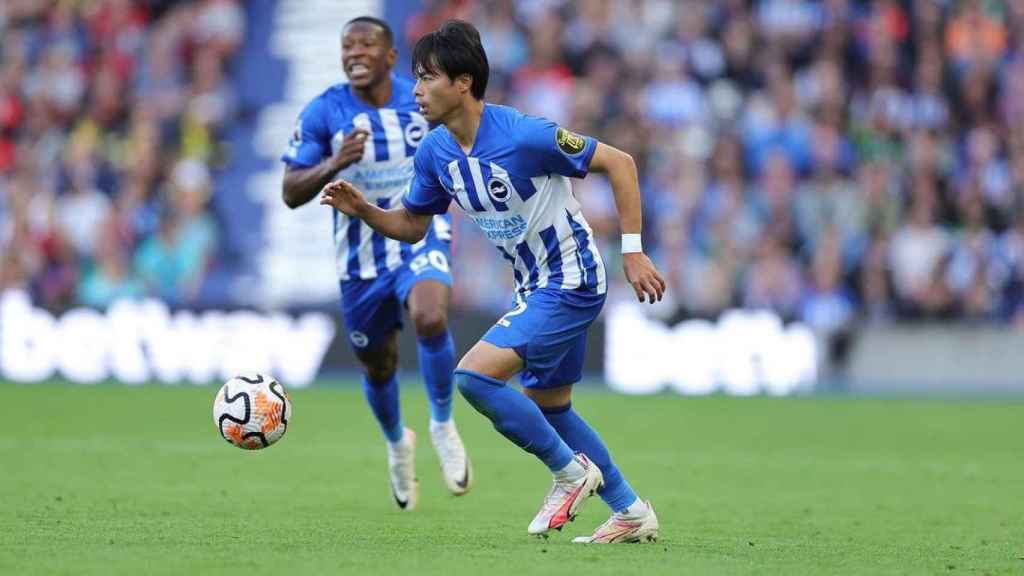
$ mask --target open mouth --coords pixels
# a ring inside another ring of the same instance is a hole
[[[370,68],[364,64],[359,63],[349,65],[346,69],[346,72],[350,79],[356,79],[368,77],[370,73]]]

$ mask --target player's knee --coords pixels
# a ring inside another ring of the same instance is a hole
[[[476,390],[473,377],[465,373],[457,372],[453,376],[453,380],[457,388],[462,396],[471,401],[471,398],[474,394]]]
[[[454,383],[462,396],[476,409],[482,413],[487,414],[485,398],[499,385],[472,373],[456,371],[453,376]]]
[[[365,367],[366,373],[371,385],[378,386],[383,386],[389,383],[395,373],[395,366],[374,365]]]
[[[389,382],[394,375],[397,369],[397,356],[390,354],[381,354],[368,358],[363,358],[362,361],[368,378],[373,385],[383,385]]]
[[[417,336],[421,338],[428,338],[438,336],[447,331],[447,320],[446,315],[443,311],[434,309],[435,310],[416,310],[411,313],[412,320],[414,324]]]
[[[558,387],[545,389],[531,388],[524,388],[523,392],[528,397],[538,406],[543,409],[559,409],[567,407],[571,405],[572,391],[572,384]]]

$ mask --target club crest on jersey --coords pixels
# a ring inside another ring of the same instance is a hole
[[[583,137],[577,134],[558,126],[556,133],[556,142],[560,150],[564,153],[570,156],[574,156],[581,153],[585,148],[585,141]]]
[[[511,195],[512,186],[509,183],[497,177],[491,177],[487,184],[487,190],[490,197],[494,200],[500,202],[507,202]]]
[[[407,144],[411,147],[418,147],[418,146],[427,132],[427,127],[423,124],[415,122],[411,122],[406,127],[404,131],[404,137]]]

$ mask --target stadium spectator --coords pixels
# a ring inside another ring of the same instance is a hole
[[[509,103],[630,150],[637,161],[646,211],[645,243],[667,270],[675,289],[670,295],[682,314],[711,315],[733,306],[767,306],[815,325],[925,317],[1024,323],[1024,216],[1024,10],[1020,2],[902,0],[731,0],[717,3],[659,0],[462,0],[429,2],[404,26],[404,37],[414,39],[447,17],[467,17],[479,26],[493,59],[489,101]],[[245,13],[237,0],[59,2],[12,0],[3,3],[0,35],[0,284],[30,289],[37,303],[57,310],[81,301],[101,307],[110,293],[161,295],[180,303],[198,302],[208,272],[218,264],[218,224],[210,204],[216,174],[227,159],[222,139],[239,115],[238,95],[229,71],[244,39]],[[489,283],[506,272],[455,242],[455,275],[479,281],[454,290],[456,307],[506,308]],[[611,260],[618,240],[606,183],[592,177],[577,187],[578,196]],[[456,217],[456,235],[466,229]]]
[[[226,71],[244,38],[245,14],[237,0],[154,1],[106,0],[71,2],[10,0],[0,7],[0,211],[0,233],[0,285],[30,289],[35,303],[55,311],[80,303],[103,308],[116,297],[160,296],[175,304],[195,303],[211,265],[216,262],[217,227],[209,207],[213,171],[222,166],[222,133],[237,116],[234,93]]]
[[[948,2],[882,0],[678,2],[659,0],[595,0],[584,2],[498,2],[466,0],[453,8],[515,46],[499,67],[512,80],[489,94],[490,100],[505,101],[631,150],[637,159],[648,213],[645,240],[664,264],[676,292],[669,295],[685,314],[708,315],[732,306],[767,306],[820,327],[843,327],[859,317],[870,322],[907,318],[1023,319],[1019,222],[1024,196],[1024,10],[1019,4],[972,0]],[[593,178],[578,186],[577,193],[602,243],[615,246],[618,231],[602,222],[610,206],[605,184]],[[414,35],[417,24],[452,15],[435,3],[411,21],[406,33]],[[460,305],[492,306],[483,296],[463,292]],[[456,273],[479,266],[473,255],[455,259]],[[525,55],[518,34],[526,36]]]

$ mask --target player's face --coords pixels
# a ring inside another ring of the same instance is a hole
[[[345,27],[341,41],[342,66],[347,75],[352,86],[356,88],[367,88],[375,85],[387,77],[397,57],[397,51],[390,46],[381,28],[369,22],[357,22]]]
[[[420,108],[420,112],[428,122],[442,122],[447,115],[461,103],[461,95],[456,83],[452,82],[445,73],[419,70],[416,75],[417,81],[414,88],[414,94],[416,101]]]

